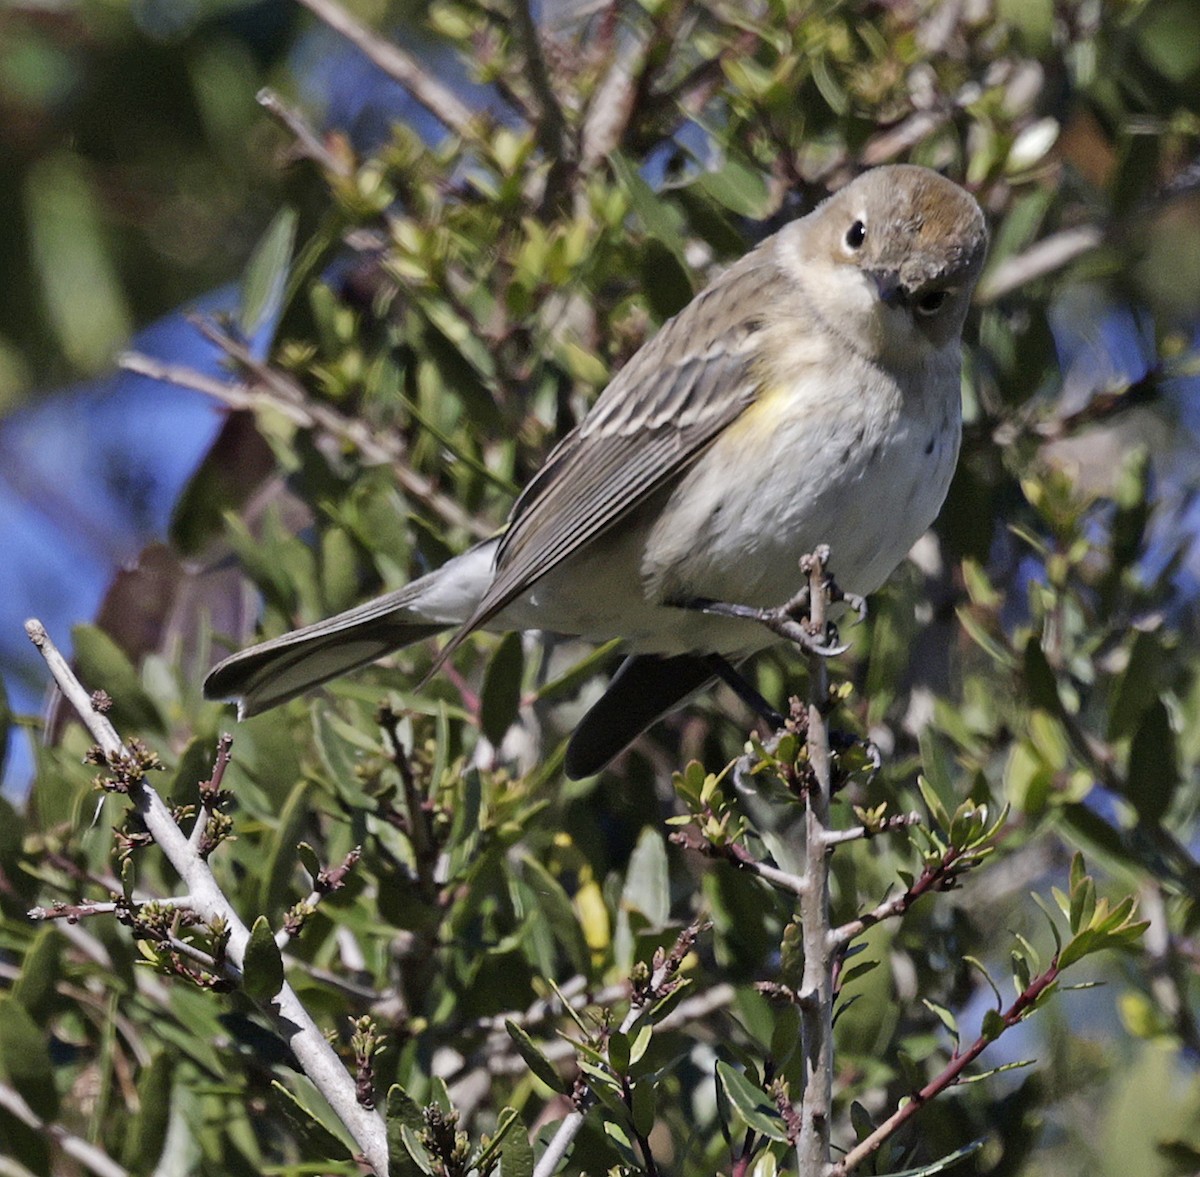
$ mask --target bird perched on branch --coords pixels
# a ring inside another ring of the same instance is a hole
[[[204,686],[208,697],[239,699],[241,716],[253,715],[409,643],[444,630],[456,630],[448,650],[475,629],[548,631],[598,640],[622,638],[631,654],[571,738],[565,768],[575,778],[596,772],[657,718],[740,659],[780,639],[754,621],[710,609],[713,602],[764,608],[789,600],[799,586],[799,556],[829,543],[841,587],[865,595],[883,582],[940,511],[955,467],[961,435],[961,330],[988,245],[985,222],[976,201],[957,184],[925,168],[901,164],[869,170],[729,267],[634,355],[575,428],[557,445],[518,499],[503,531],[407,586],[334,617],[236,654],[214,668]]]

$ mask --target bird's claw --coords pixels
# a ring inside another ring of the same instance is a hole
[[[711,615],[737,618],[756,622],[767,627],[784,639],[794,642],[804,650],[821,657],[834,657],[846,652],[851,647],[841,641],[836,626],[828,622],[822,635],[812,632],[807,615],[808,592],[807,587],[781,607],[761,608],[701,598],[677,602],[678,606],[695,610]]]

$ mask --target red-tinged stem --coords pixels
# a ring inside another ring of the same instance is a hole
[[[965,1069],[981,1055],[986,1048],[999,1035],[981,1036],[962,1053],[955,1053],[948,1065],[939,1074],[850,1151],[830,1170],[829,1177],[845,1177],[852,1172],[928,1102],[959,1081]],[[1021,1021],[1045,990],[1057,980],[1059,973],[1058,961],[1056,956],[1047,970],[1032,980],[1008,1009],[1001,1014],[1003,1029],[1007,1030]]]

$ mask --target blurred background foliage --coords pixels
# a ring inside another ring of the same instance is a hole
[[[9,2],[0,7],[0,179],[10,214],[0,222],[0,374],[6,677],[17,704],[9,801],[0,799],[0,1070],[38,1116],[136,1172],[355,1171],[335,1128],[281,1115],[280,1082],[302,1106],[320,1107],[246,1001],[161,975],[172,963],[104,918],[34,927],[27,908],[119,892],[110,828],[124,821],[119,798],[96,803],[82,732],[52,713],[42,734],[18,625],[31,612],[73,636],[82,678],[114,696],[113,722],[158,751],[168,801],[192,805],[231,715],[198,695],[203,671],[218,655],[402,583],[501,523],[515,493],[625,359],[723,264],[865,166],[903,159],[941,168],[972,187],[992,223],[993,249],[969,330],[963,462],[942,519],[873,605],[834,676],[854,687],[836,722],[878,745],[884,768],[848,790],[854,804],[919,810],[918,768],[944,802],[1012,806],[1004,848],[965,885],[873,930],[838,1019],[837,1139],[846,1145],[947,1061],[947,1010],[972,1039],[992,997],[972,958],[1003,975],[1020,933],[1049,955],[1049,934],[1027,894],[1061,884],[1079,847],[1109,894],[1135,893],[1151,926],[1139,948],[1074,970],[1105,988],[1066,994],[993,1048],[988,1063],[1038,1062],[951,1093],[924,1110],[890,1162],[896,1170],[984,1138],[962,1173],[1191,1174],[1200,1166],[1195,900],[1200,661],[1196,642],[1197,328],[1200,321],[1200,12],[1187,2],[707,3],[348,5],[446,87],[423,104],[295,2]],[[721,691],[661,725],[598,780],[567,785],[556,769],[562,741],[614,657],[532,637],[473,640],[426,690],[414,692],[434,653],[423,646],[237,728],[229,773],[237,835],[212,860],[241,913],[278,922],[311,889],[302,841],[327,865],[362,845],[363,861],[288,947],[289,976],[348,1053],[351,1018],[372,1012],[389,1041],[376,1080],[455,1107],[474,1140],[511,1104],[533,1135],[564,1114],[566,1102],[502,1032],[514,1013],[571,1082],[550,980],[595,1011],[619,1005],[634,965],[699,917],[714,922],[686,966],[702,1009],[656,1033],[639,1081],[655,1091],[648,1137],[661,1172],[732,1172],[747,1129],[715,1063],[787,1075],[793,1011],[768,1003],[752,983],[785,975],[791,904],[756,880],[665,841],[664,818],[679,810],[670,775],[695,756],[714,772],[740,751],[752,717]],[[918,859],[906,835],[893,834],[838,852],[834,909],[841,920],[875,904]],[[62,1145],[0,1103],[0,1154],[34,1172],[70,1172]],[[575,1148],[571,1172],[647,1166],[594,1116]],[[742,797],[759,852],[789,866],[790,809]],[[755,666],[768,698],[803,692],[796,658],[779,652]],[[138,893],[168,896],[176,889],[152,850],[132,854]],[[114,377],[112,353],[159,315],[133,345],[155,359]],[[205,333],[173,309],[200,299]],[[278,91],[273,119],[254,101],[264,84]]]

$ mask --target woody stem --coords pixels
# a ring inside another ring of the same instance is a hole
[[[799,998],[804,1062],[804,1087],[800,1102],[800,1133],[796,1143],[799,1177],[824,1177],[830,1166],[830,1128],[833,1066],[832,1033],[834,944],[830,922],[829,886],[831,769],[829,735],[826,717],[829,695],[828,674],[823,653],[808,649],[809,679],[807,750],[813,778],[806,809],[806,887],[799,900],[804,944],[804,968]],[[809,582],[809,620],[813,633],[825,634],[830,587],[826,571],[827,549],[821,549],[805,559]]]

